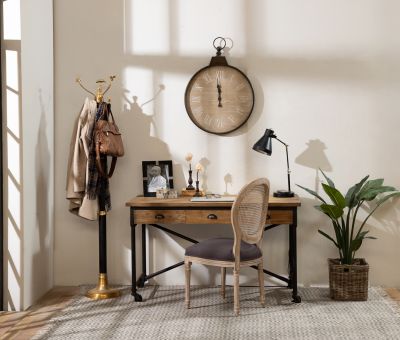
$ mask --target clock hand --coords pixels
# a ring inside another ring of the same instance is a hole
[[[221,104],[222,98],[221,94],[222,92],[222,88],[220,83],[219,76],[217,79],[217,83],[218,99],[218,107],[222,107],[222,102]]]

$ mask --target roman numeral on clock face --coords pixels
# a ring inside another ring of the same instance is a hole
[[[242,82],[238,84],[237,84],[235,88],[236,91],[241,91],[243,88],[244,90],[245,84],[246,83]]]
[[[190,81],[186,90],[185,99],[185,103],[189,116],[196,125],[205,131],[218,134],[222,134],[233,131],[243,124],[248,118],[252,111],[254,103],[254,94],[251,84],[245,75],[241,71],[236,68],[219,64],[216,64],[202,69],[195,74]]]
[[[210,83],[212,80],[210,74],[207,72],[206,71],[203,75],[203,79],[208,83]]]
[[[223,71],[221,70],[217,70],[216,73],[216,79],[220,80],[220,82],[223,76]]]

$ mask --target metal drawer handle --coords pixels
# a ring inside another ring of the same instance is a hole
[[[217,215],[213,214],[210,214],[206,217],[209,219],[213,219],[214,220],[218,219]]]
[[[163,216],[165,215],[160,214],[156,214],[158,215],[155,215],[155,218],[159,220],[166,218]]]

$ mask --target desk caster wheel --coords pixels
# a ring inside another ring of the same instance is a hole
[[[142,302],[143,300],[141,295],[137,293],[134,293],[132,294],[134,297],[135,302]]]
[[[293,295],[293,299],[292,302],[297,303],[301,303],[301,297],[298,295],[294,296]]]

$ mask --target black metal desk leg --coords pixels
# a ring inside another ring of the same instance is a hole
[[[141,235],[142,241],[142,273],[139,278],[137,282],[137,286],[141,288],[143,288],[146,281],[147,270],[146,266],[147,260],[146,238],[146,224],[142,224],[142,237]]]
[[[297,279],[297,209],[293,209],[293,223],[289,225],[289,283],[289,287],[293,289],[292,296],[293,299],[292,302],[299,303],[301,302],[301,298],[298,294]]]
[[[141,295],[137,293],[136,284],[136,236],[135,238],[136,224],[134,223],[133,216],[133,209],[131,209],[131,220],[130,218],[131,224],[131,276],[131,295],[134,296],[135,301],[139,301],[138,302],[142,301],[142,297]]]

